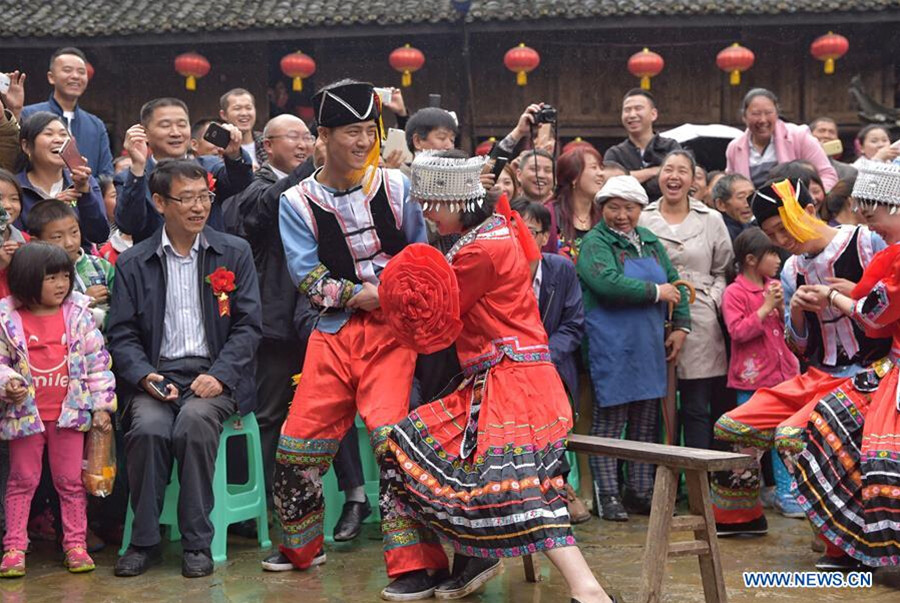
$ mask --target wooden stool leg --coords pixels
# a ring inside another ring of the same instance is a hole
[[[726,603],[727,598],[717,540],[715,523],[712,511],[710,499],[708,477],[706,471],[686,471],[685,477],[689,496],[689,502],[691,513],[705,518],[705,530],[698,530],[694,532],[696,539],[706,542],[709,547],[709,553],[698,556],[705,598],[706,603]]]
[[[662,582],[667,562],[671,523],[674,510],[679,474],[677,470],[660,465],[657,468],[643,564],[642,580],[640,596],[638,600],[642,603],[657,603],[661,600]]]
[[[537,565],[532,555],[526,555],[522,557],[526,582],[535,583],[539,581],[540,577],[538,574],[538,570]]]

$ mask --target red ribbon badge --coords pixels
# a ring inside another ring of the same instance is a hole
[[[219,316],[230,316],[230,303],[228,294],[232,292],[236,289],[235,282],[235,274],[231,271],[221,266],[204,279],[211,286],[212,290],[218,301]]]

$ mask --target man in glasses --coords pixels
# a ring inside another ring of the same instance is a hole
[[[239,238],[216,231],[206,225],[216,197],[209,189],[206,169],[190,159],[161,160],[150,175],[148,184],[155,210],[163,221],[161,229],[119,256],[107,334],[122,394],[127,468],[134,519],[130,546],[114,567],[116,576],[138,576],[160,560],[159,516],[173,461],[177,461],[179,485],[178,515],[183,547],[182,575],[201,578],[214,571],[210,551],[214,530],[208,515],[215,504],[212,481],[222,427],[231,414],[252,412],[256,403],[255,354],[261,333],[261,313],[257,275],[249,245]]]

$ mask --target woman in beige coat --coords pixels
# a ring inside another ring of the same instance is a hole
[[[727,368],[726,346],[718,318],[726,282],[725,270],[733,261],[732,244],[721,214],[689,196],[689,189],[693,181],[696,166],[693,157],[685,151],[674,151],[665,158],[658,178],[662,197],[649,205],[640,218],[639,224],[653,232],[661,241],[681,278],[690,282],[696,289],[697,297],[690,309],[692,329],[678,358],[677,371],[681,403],[679,413],[686,447],[710,448],[712,443],[712,425],[717,417],[731,408],[725,387]]]

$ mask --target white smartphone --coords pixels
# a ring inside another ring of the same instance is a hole
[[[9,89],[11,81],[8,75],[4,73],[0,72],[0,94],[6,94]]]
[[[413,159],[413,155],[409,150],[406,140],[406,136],[404,130],[393,128],[388,129],[387,138],[382,148],[382,157],[387,157],[397,150],[402,151],[403,163],[410,163]]]
[[[393,92],[391,88],[378,87],[374,87],[374,92],[378,95],[383,106],[384,106],[390,103],[392,99]]]

